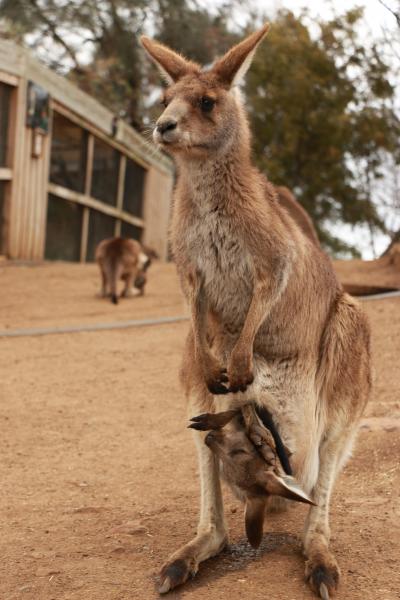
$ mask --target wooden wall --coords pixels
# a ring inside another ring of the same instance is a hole
[[[11,173],[5,218],[5,244],[9,258],[33,260],[43,258],[45,245],[47,204],[49,170],[51,142],[51,132],[44,137],[41,157],[32,157],[33,130],[25,126],[27,85],[29,79],[40,85],[50,93],[53,105],[59,110],[64,106],[66,113],[75,115],[77,122],[99,137],[107,138],[112,145],[147,169],[144,196],[144,242],[155,249],[165,259],[168,252],[167,235],[173,179],[173,168],[170,160],[151,146],[135,131],[123,122],[119,122],[116,137],[110,138],[113,114],[95,100],[82,92],[69,82],[41,65],[30,56],[29,52],[8,41],[0,40],[0,80],[16,85],[12,99],[12,117],[10,121],[11,144],[9,166]],[[133,217],[128,215],[125,220],[134,221]],[[110,207],[106,206],[104,212],[109,212]]]
[[[171,176],[152,167],[147,172],[144,195],[144,218],[146,226],[144,232],[143,242],[150,247],[156,250],[162,259],[166,260],[168,256],[168,231],[170,215],[173,180]]]
[[[13,100],[16,104],[16,114],[14,134],[14,144],[12,148],[12,185],[8,224],[8,254],[10,258],[34,260],[43,258],[46,226],[47,202],[47,192],[50,146],[50,135],[43,136],[43,144],[41,157],[32,157],[33,130],[25,126],[26,102],[26,91],[27,83],[26,79],[21,79]]]

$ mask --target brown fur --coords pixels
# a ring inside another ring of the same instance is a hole
[[[146,272],[151,260],[143,253],[140,243],[133,239],[113,238],[109,238],[100,242],[96,249],[95,257],[100,269],[102,280],[101,297],[105,297],[109,294],[113,303],[118,304],[117,285],[118,280],[123,280],[125,284],[122,294],[123,298],[132,295],[133,284],[139,291],[142,296],[144,293],[144,289],[146,282]]]
[[[317,505],[310,508],[304,532],[304,549],[307,559],[306,576],[312,588],[324,596],[335,591],[340,571],[329,548],[329,500],[335,478],[351,448],[369,392],[369,327],[359,305],[344,293],[334,274],[330,261],[315,243],[308,238],[278,202],[275,188],[251,165],[249,128],[240,96],[234,87],[249,65],[249,59],[267,31],[266,26],[233,49],[206,73],[191,63],[185,71],[181,62],[178,75],[169,49],[166,54],[160,45],[147,39],[144,45],[151,56],[169,76],[171,84],[166,93],[166,108],[158,121],[154,139],[175,157],[179,173],[175,194],[171,231],[171,245],[184,292],[191,309],[192,324],[185,350],[182,377],[192,414],[237,408],[254,401],[267,408],[273,416],[285,444],[291,451],[294,474],[306,492],[312,494]],[[160,591],[165,592],[186,580],[203,560],[218,553],[227,541],[218,461],[198,433],[196,438],[202,487],[200,519],[197,536],[171,556],[162,569]]]
[[[314,226],[312,220],[306,211],[296,199],[290,190],[284,186],[276,186],[275,188],[277,193],[279,202],[288,212],[292,218],[302,230],[305,235],[318,246],[321,246]]]

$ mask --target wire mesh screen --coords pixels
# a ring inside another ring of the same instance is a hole
[[[115,218],[112,217],[95,210],[91,209],[89,217],[89,231],[88,236],[87,259],[89,261],[93,261],[95,257],[95,251],[98,244],[104,239],[114,237],[115,225]]]
[[[123,209],[135,216],[142,218],[143,214],[143,193],[146,170],[138,164],[127,158],[126,165],[123,201]]]
[[[84,189],[86,172],[87,146],[88,132],[57,112],[54,111],[52,132],[50,168],[50,181],[71,190],[83,193]]]
[[[55,260],[76,261],[80,261],[80,251],[83,211],[83,207],[79,204],[49,194],[48,204],[46,236],[45,255],[45,259]]]
[[[11,88],[12,87],[0,82],[0,167],[4,167],[7,166],[7,158],[8,136],[8,129],[10,106]]]

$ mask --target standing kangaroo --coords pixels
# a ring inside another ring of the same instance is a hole
[[[329,501],[335,478],[350,452],[370,388],[369,326],[357,302],[344,293],[334,274],[329,259],[304,234],[277,201],[275,190],[251,163],[249,127],[237,84],[249,67],[257,47],[268,31],[266,25],[233,48],[207,70],[144,36],[142,45],[170,83],[164,94],[165,109],[157,122],[153,137],[159,145],[174,156],[178,170],[171,230],[171,244],[183,290],[191,309],[191,328],[187,339],[182,375],[191,415],[238,408],[249,402],[264,406],[272,415],[285,445],[291,453],[293,473],[305,492],[311,495],[317,505],[310,508],[304,529],[305,574],[311,588],[325,600],[337,587],[340,569],[329,547]],[[201,494],[200,520],[196,537],[172,555],[162,569],[159,591],[164,593],[184,582],[198,570],[199,563],[220,552],[227,542],[218,460],[204,442],[204,433],[196,432],[196,439],[200,462]]]

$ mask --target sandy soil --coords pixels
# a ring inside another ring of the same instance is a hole
[[[0,329],[8,329],[29,328],[98,323],[157,317],[175,316],[184,314],[185,310],[176,275],[176,270],[173,264],[154,263],[149,270],[149,279],[146,288],[146,296],[129,299],[122,299],[116,308],[109,300],[95,299],[100,289],[100,279],[99,270],[96,264],[59,263],[55,262],[35,265],[21,265],[15,266],[10,262],[4,262],[0,267],[1,286],[3,291],[0,308]],[[124,287],[120,281],[120,292]]]
[[[158,569],[168,554],[194,535],[198,508],[198,489],[195,452],[186,424],[186,415],[177,375],[187,323],[127,330],[1,339],[0,384],[0,467],[2,484],[0,490],[0,600],[150,600],[157,597],[155,586]],[[332,500],[332,543],[343,572],[339,600],[391,600],[400,597],[399,467],[400,439],[399,357],[400,353],[400,298],[364,303],[372,323],[376,382],[354,456],[342,474]],[[0,310],[2,328],[96,322],[182,314],[183,307],[172,266],[155,266],[146,298],[121,301],[117,307],[93,297],[98,285],[96,267],[55,264],[37,267],[4,267],[0,275],[3,283]],[[286,514],[268,516],[264,540],[259,551],[251,550],[244,537],[242,508],[226,489],[226,501],[231,537],[231,548],[202,566],[199,576],[169,598],[201,599],[310,600],[314,598],[303,581],[303,566],[299,538],[307,508],[295,505]]]

